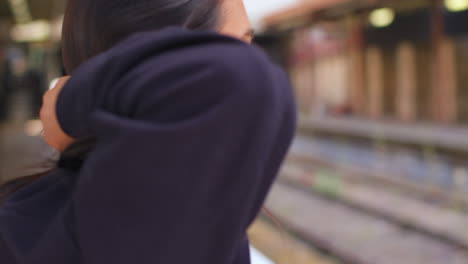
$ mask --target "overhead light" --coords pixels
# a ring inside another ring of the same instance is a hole
[[[380,8],[371,12],[369,16],[369,20],[371,25],[378,28],[381,28],[389,26],[394,22],[395,18],[395,12],[393,9],[389,8]]]
[[[11,31],[11,36],[14,41],[19,42],[37,42],[44,41],[49,39],[51,34],[51,27],[50,23],[46,20],[38,20],[28,23],[22,24],[18,24],[13,27]]]
[[[444,0],[446,9],[451,12],[457,12],[464,11],[468,10],[468,0]]]
[[[32,16],[29,7],[28,2],[25,0],[8,0],[9,5],[17,23],[21,24],[23,23],[27,23],[32,21]]]

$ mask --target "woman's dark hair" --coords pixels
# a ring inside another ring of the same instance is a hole
[[[215,30],[218,24],[220,0],[68,0],[64,21],[62,36],[62,44],[63,60],[67,73],[71,74],[78,65],[90,58],[108,49],[133,33],[160,29],[169,26],[180,26],[194,30]]]
[[[134,33],[161,29],[170,26],[179,26],[194,30],[215,31],[219,22],[220,4],[222,0],[68,0],[67,7],[65,13],[62,34],[62,59],[67,74],[72,75],[74,70],[81,64],[91,58],[109,49],[120,41]],[[78,168],[94,146],[94,139],[78,139],[62,153],[60,161],[68,167]],[[8,182],[0,187],[0,202],[13,192],[48,173],[41,174],[25,177]]]

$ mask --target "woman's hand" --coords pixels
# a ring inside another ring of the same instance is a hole
[[[62,153],[74,140],[63,131],[58,122],[56,111],[56,105],[58,96],[61,90],[71,76],[65,76],[60,78],[55,87],[46,92],[43,97],[43,104],[40,111],[40,118],[43,124],[43,137],[46,143],[53,148]]]

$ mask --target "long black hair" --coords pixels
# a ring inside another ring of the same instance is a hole
[[[65,13],[62,38],[63,61],[67,72],[71,74],[78,65],[90,58],[108,49],[121,40],[136,32],[155,30],[174,25],[194,30],[215,30],[219,21],[219,9],[221,0],[69,0]]]
[[[220,23],[220,4],[222,0],[68,0],[67,7],[65,11],[62,33],[62,56],[64,67],[68,75],[73,75],[74,70],[81,64],[89,59],[110,48],[133,33],[156,30],[171,26],[180,26],[192,30],[215,31]],[[65,150],[61,155],[59,162],[66,167],[79,168],[89,152],[93,149],[96,140],[92,138],[78,139]],[[49,172],[38,174],[17,179],[3,184],[0,188],[0,202],[14,192],[48,173]]]

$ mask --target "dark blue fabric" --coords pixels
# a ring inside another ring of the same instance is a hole
[[[235,39],[210,33],[196,33],[176,28],[169,28],[156,32],[147,32],[134,35],[110,50],[88,61],[75,71],[59,96],[57,110],[60,124],[67,133],[78,138],[97,137],[97,144],[78,172],[61,169],[16,193],[0,211],[0,231],[6,245],[0,249],[0,264],[11,264],[2,250],[9,248],[20,264],[44,263],[51,264],[157,264],[249,264],[249,254],[246,230],[257,215],[274,180],[293,137],[296,119],[292,91],[285,73],[269,61],[266,55],[258,49]]]

